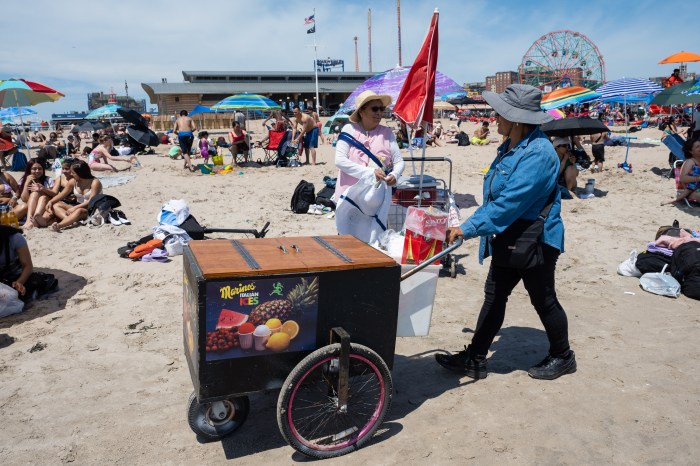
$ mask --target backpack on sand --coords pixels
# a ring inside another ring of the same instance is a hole
[[[302,179],[295,189],[291,199],[291,210],[295,213],[308,213],[310,205],[315,203],[315,188],[313,184]]]

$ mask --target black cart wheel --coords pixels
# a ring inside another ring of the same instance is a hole
[[[278,425],[283,436],[290,445],[298,451],[308,456],[322,459],[340,456],[356,450],[369,441],[381,424],[390,407],[393,394],[393,386],[390,371],[379,355],[367,347],[351,343],[349,358],[348,399],[346,408],[338,405],[338,388],[341,344],[333,344],[316,350],[301,361],[289,375],[279,395],[277,414]]]
[[[193,391],[189,399],[187,409],[187,416],[189,425],[196,434],[207,440],[213,441],[217,441],[231,434],[245,422],[249,411],[249,400],[247,396],[232,397],[219,402],[199,404],[197,398]]]

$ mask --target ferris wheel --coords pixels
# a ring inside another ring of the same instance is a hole
[[[534,42],[523,57],[519,69],[520,83],[535,86],[548,93],[559,87],[582,86],[593,90],[605,83],[605,66],[604,61],[597,47],[584,35],[578,32],[567,30],[560,30],[544,35]]]

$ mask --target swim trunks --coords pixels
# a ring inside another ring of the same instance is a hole
[[[604,156],[604,148],[605,148],[604,144],[593,144],[592,147],[592,152],[594,159],[595,162],[603,162],[605,161]]]
[[[319,135],[318,127],[314,127],[312,131],[308,132],[304,135],[304,148],[318,148],[318,133]]]

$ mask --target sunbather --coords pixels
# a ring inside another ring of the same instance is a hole
[[[54,180],[46,174],[42,159],[32,158],[28,163],[24,175],[21,180],[20,189],[20,199],[25,203],[14,209],[18,220],[26,216],[26,220],[22,229],[29,229],[35,226],[33,222],[33,216],[43,214],[49,200],[54,197],[57,193]]]
[[[700,202],[700,139],[691,140],[686,141],[682,148],[686,159],[681,168],[679,180],[682,188],[678,193],[678,195],[674,200],[662,203],[662,205],[679,201],[686,199]]]
[[[74,225],[78,222],[88,218],[88,207],[90,199],[94,196],[102,192],[102,185],[100,181],[92,175],[90,167],[85,161],[78,161],[71,165],[70,169],[72,177],[60,193],[59,193],[47,203],[46,210],[56,216],[61,221],[55,222],[50,225],[53,230],[57,232]],[[65,209],[58,203],[64,200],[71,194],[75,195],[77,205]],[[43,217],[35,217],[34,222],[40,222]],[[45,224],[38,226],[47,226]]]
[[[137,160],[135,156],[127,158],[115,157],[110,152],[113,147],[113,142],[110,136],[104,135],[99,138],[100,144],[94,149],[90,153],[88,157],[88,164],[91,170],[102,171],[111,171],[115,172],[127,170],[131,169],[131,163],[135,163]],[[110,161],[129,162],[129,166],[120,170],[115,166],[108,162]]]
[[[488,127],[489,125],[488,121],[483,121],[481,126],[476,129],[472,138],[471,139],[471,145],[487,145],[490,141],[488,136],[490,131]]]
[[[0,206],[6,206],[13,209],[16,207],[19,198],[20,188],[16,180],[10,174],[6,172],[7,168],[0,165]]]

